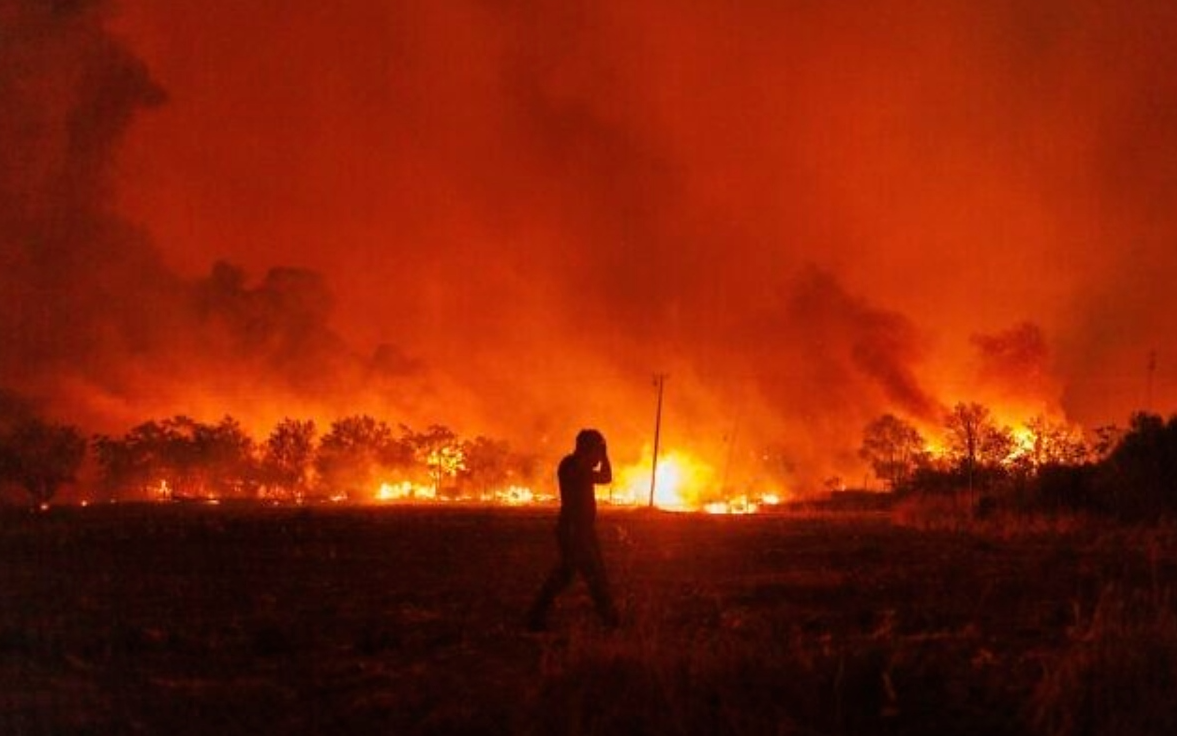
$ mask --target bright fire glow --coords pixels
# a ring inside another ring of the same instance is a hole
[[[498,502],[510,505],[523,505],[533,503],[537,500],[536,496],[530,488],[519,486],[511,486],[496,493],[495,498]]]
[[[381,483],[374,500],[382,502],[416,500],[433,500],[437,498],[436,487],[427,485],[415,484],[409,481],[404,481],[397,483]]]
[[[428,466],[436,472],[452,478],[459,472],[465,469],[465,455],[461,448],[450,445],[446,445],[429,453],[427,460]]]
[[[736,515],[753,514],[758,511],[758,506],[755,502],[751,502],[746,496],[737,496],[727,500],[715,501],[705,504],[703,509],[706,513],[713,514],[732,514]]]
[[[661,509],[675,511],[692,511],[702,508],[704,496],[715,489],[714,474],[710,466],[681,452],[672,452],[659,458],[655,482],[654,505]],[[618,505],[643,505],[648,502],[650,489],[651,458],[647,456],[643,461],[623,469],[617,475],[617,480],[605,500]]]

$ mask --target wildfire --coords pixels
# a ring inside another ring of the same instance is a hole
[[[680,453],[673,453],[659,459],[654,484],[654,505],[665,510],[678,511],[691,510],[699,506],[697,499],[711,474],[709,467],[688,458]],[[649,500],[651,457],[646,457],[641,461],[618,472],[615,484],[602,500],[617,505],[643,505]]]
[[[451,445],[446,445],[430,452],[426,459],[427,464],[438,474],[443,474],[448,477],[454,477],[459,472],[466,469],[466,460],[464,452],[458,447]]]
[[[1062,416],[1038,414],[1028,419],[1017,419],[1017,411],[997,409],[988,414],[985,420],[974,428],[975,450],[981,460],[1006,468],[1062,461],[1072,461],[1088,452],[1083,430]],[[924,438],[922,452],[935,465],[943,465],[959,460],[959,455],[966,451],[961,437],[953,438],[941,428],[933,428],[930,436]]]
[[[413,500],[435,500],[437,497],[436,486],[416,484],[409,481],[402,481],[398,483],[381,483],[374,500],[381,502],[387,502]]]
[[[659,458],[654,485],[654,505],[663,510],[680,512],[699,511],[714,514],[745,514],[756,513],[762,505],[778,505],[781,501],[781,494],[769,491],[758,497],[745,494],[723,497],[713,469],[709,464],[681,451],[676,451]],[[636,464],[622,469],[618,474],[618,482],[603,501],[617,505],[642,505],[648,502],[650,489],[650,461],[648,457]]]
[[[727,500],[709,502],[702,507],[707,514],[726,515],[738,515],[753,514],[758,512],[759,506],[756,502],[751,500],[746,496],[737,496]]]
[[[529,488],[521,486],[511,486],[495,494],[495,501],[509,505],[524,505],[533,503],[538,500],[535,493]]]
[[[1011,434],[1013,442],[1013,448],[1012,455],[1025,455],[1033,452],[1037,439],[1033,431],[1025,425],[1021,425],[1012,429]]]

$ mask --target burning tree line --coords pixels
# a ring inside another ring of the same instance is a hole
[[[485,437],[462,439],[446,426],[433,425],[420,432],[399,424],[396,430],[372,416],[354,415],[334,421],[321,437],[314,421],[285,418],[261,442],[253,439],[232,416],[210,425],[185,416],[144,422],[120,437],[98,435],[89,440],[75,427],[47,422],[30,412],[0,405],[0,486],[21,486],[36,504],[46,504],[63,484],[74,480],[90,448],[97,473],[96,483],[107,499],[266,499],[299,502],[318,498],[355,501],[460,499],[515,502],[536,500],[529,489],[541,475],[539,458],[513,451],[505,442]],[[947,415],[937,440],[928,441],[914,424],[887,413],[867,424],[859,454],[891,490],[899,494],[949,494],[970,491],[981,510],[1002,504],[1027,510],[1080,510],[1135,519],[1177,513],[1177,418],[1145,413],[1134,414],[1128,427],[1103,426],[1087,437],[1075,426],[1040,416],[1016,429],[1001,425],[986,406],[961,402]]]
[[[35,503],[46,503],[63,483],[73,481],[90,445],[97,468],[97,482],[107,499],[268,499],[299,502],[317,498],[341,500],[468,498],[478,500],[522,500],[538,466],[536,458],[512,451],[506,442],[480,436],[465,440],[443,425],[433,425],[420,432],[401,424],[395,432],[388,424],[365,414],[335,420],[321,437],[313,421],[287,418],[278,423],[264,441],[256,441],[229,415],[213,425],[182,416],[142,423],[120,437],[97,435],[88,443],[78,429],[25,417],[0,432],[0,479],[27,489]]]
[[[976,403],[957,403],[944,420],[941,443],[927,440],[913,424],[888,413],[867,424],[859,454],[892,491],[901,494],[949,494],[967,491],[975,495],[981,513],[1000,505],[1028,511],[1057,510],[1084,511],[1130,518],[1146,518],[1177,512],[1177,414],[1165,420],[1159,415],[1142,412],[1133,415],[1127,429],[1112,425],[1096,428],[1088,438],[1078,427],[1040,415],[1016,429],[1000,424],[987,407]]]

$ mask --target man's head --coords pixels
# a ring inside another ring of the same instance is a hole
[[[605,454],[606,443],[603,434],[595,429],[583,429],[576,435],[576,445],[575,450],[576,454],[589,458],[596,462]]]

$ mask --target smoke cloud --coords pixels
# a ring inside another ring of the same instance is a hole
[[[240,268],[218,261],[207,276],[189,279],[168,266],[150,237],[118,211],[114,201],[116,153],[136,113],[165,103],[166,95],[141,61],[107,31],[103,3],[5,2],[0,5],[3,33],[0,52],[0,243],[4,257],[0,278],[5,303],[0,319],[6,349],[0,355],[0,382],[34,399],[50,413],[99,428],[142,420],[152,412],[224,413],[240,405],[256,413],[259,402],[297,396],[302,411],[358,396],[357,385],[381,387],[408,370],[411,359],[392,360],[387,345],[371,360],[357,356],[327,322],[335,301],[323,276],[302,268],[272,268],[255,287]]]
[[[601,426],[618,452],[638,456],[653,427],[652,373],[668,372],[665,439],[750,475],[763,447],[777,447],[802,484],[860,468],[854,453],[867,420],[887,410],[930,424],[956,401],[982,399],[1006,414],[1040,405],[1088,423],[1121,421],[1142,403],[1148,352],[1159,354],[1151,397],[1159,410],[1177,401],[1164,340],[1177,326],[1169,284],[1177,270],[1174,188],[1177,184],[1177,10],[1162,2],[886,2],[861,5],[505,2],[204,3],[197,5],[0,0],[0,279],[5,301],[0,382],[90,426],[124,425],[159,412],[233,413],[258,426],[287,414],[323,417],[364,410],[411,422],[440,422],[555,452],[582,426]]]

